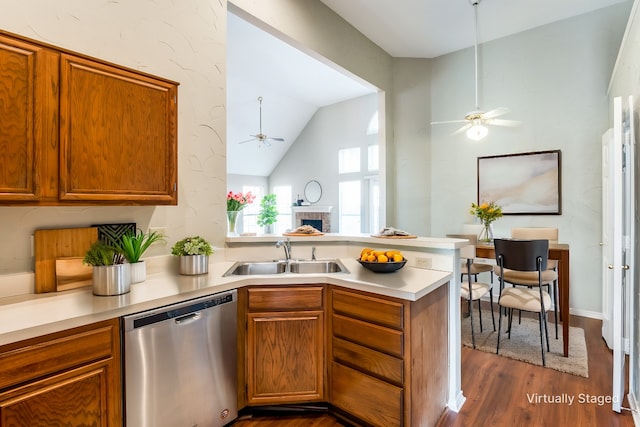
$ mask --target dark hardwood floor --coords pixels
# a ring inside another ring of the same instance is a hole
[[[538,427],[555,426],[633,427],[632,413],[625,411],[619,415],[612,411],[610,403],[598,404],[597,399],[604,399],[612,393],[612,354],[601,337],[601,321],[572,315],[571,324],[584,328],[589,357],[589,379],[568,374],[464,347],[462,351],[462,390],[467,399],[459,414],[445,409],[437,427],[493,426],[534,426]],[[275,417],[271,416],[240,419],[234,423],[232,427],[339,427],[344,425],[330,415],[319,415]],[[573,397],[573,404],[563,403],[545,403],[539,398],[540,403],[530,402],[533,396],[564,397],[565,401]],[[586,399],[596,399],[592,403],[586,403]],[[622,406],[628,406],[626,398]]]

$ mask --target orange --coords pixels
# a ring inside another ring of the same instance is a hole
[[[385,263],[389,261],[389,258],[385,255],[383,254],[379,254],[377,258],[377,261],[381,263]]]
[[[403,261],[404,258],[403,257],[401,254],[397,254],[393,255],[393,262],[399,262]]]
[[[368,262],[372,262],[376,261],[376,256],[371,254],[367,256],[367,260]]]

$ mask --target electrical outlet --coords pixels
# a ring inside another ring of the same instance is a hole
[[[415,267],[420,268],[426,269],[430,269],[432,266],[432,259],[430,258],[420,257],[416,257],[415,260]]]

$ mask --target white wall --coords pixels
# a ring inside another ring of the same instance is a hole
[[[225,141],[226,127],[225,98],[225,81],[226,2],[213,2],[206,0],[175,1],[169,0],[141,0],[122,2],[103,0],[4,0],[0,17],[0,29],[180,82],[178,107],[179,205],[175,207],[0,207],[0,235],[4,237],[0,250],[0,274],[33,271],[30,237],[37,228],[71,227],[86,226],[97,223],[134,221],[145,230],[147,226],[168,227],[169,245],[186,235],[201,234],[220,247],[226,233],[225,204],[226,186]],[[169,247],[156,249],[162,253],[169,253]]]
[[[366,153],[367,146],[378,143],[378,134],[367,135],[367,128],[372,117],[378,109],[378,94],[371,94],[318,109],[312,118],[270,176],[270,187],[282,185],[291,185],[294,198],[298,194],[304,198],[304,187],[309,180],[316,180],[322,185],[322,197],[316,204],[326,206],[333,206],[331,220],[333,233],[338,231],[338,149],[359,146],[362,153]]]
[[[558,149],[562,150],[562,215],[520,216],[505,216],[494,223],[495,235],[508,237],[512,226],[558,226],[561,241],[571,246],[571,290],[570,305],[574,313],[593,315],[601,312],[601,254],[599,245],[601,224],[601,135],[608,127],[608,102],[606,90],[631,4],[622,4],[480,45],[480,107],[488,110],[497,107],[509,107],[512,111],[506,118],[522,121],[522,125],[516,129],[491,127],[489,136],[481,142],[473,142],[463,135],[451,136],[457,125],[436,125],[431,130],[431,234],[438,236],[461,231],[463,223],[473,221],[469,211],[470,203],[476,200],[476,162],[478,156]],[[431,72],[431,120],[453,120],[474,109],[473,48],[434,59]]]

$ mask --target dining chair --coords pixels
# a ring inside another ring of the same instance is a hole
[[[483,329],[481,306],[481,298],[488,294],[490,299],[493,330],[496,330],[494,313],[493,308],[493,301],[492,284],[479,282],[471,279],[473,274],[467,274],[467,281],[461,281],[461,297],[467,301],[468,305],[468,309],[471,325],[472,340],[473,348],[476,348],[473,314],[473,301],[477,301],[480,330],[481,333]],[[472,261],[475,256],[475,245],[471,244],[460,249],[460,256],[465,259],[467,270],[471,272],[472,266]]]
[[[549,241],[549,243],[558,243],[558,228],[552,227],[516,227],[511,229],[511,238],[516,239],[545,239]],[[553,281],[553,300],[555,320],[555,331],[556,339],[558,339],[558,323],[559,313],[558,309],[559,305],[558,298],[558,284],[557,279]],[[549,259],[547,263],[547,269],[557,272],[558,261]],[[551,289],[549,289],[549,293],[551,294]]]
[[[474,276],[475,281],[478,281],[478,276],[480,273],[489,272],[491,275],[491,283],[493,283],[493,277],[494,273],[493,266],[489,264],[477,262],[475,260],[475,247],[477,244],[477,234],[447,234],[447,237],[465,239],[469,240],[471,246],[473,244],[474,251],[473,253],[467,252],[465,253],[471,257],[467,258],[461,255],[462,259],[460,273],[461,271],[460,281],[463,282],[465,274],[466,275]],[[470,258],[471,261],[470,268],[467,262]]]
[[[550,294],[542,289],[544,285],[553,281],[557,274],[547,269],[549,241],[544,239],[532,240],[494,239],[496,261],[500,271],[499,277],[500,283],[500,295],[498,299],[498,305],[500,309],[504,308],[508,310],[508,337],[511,338],[513,310],[517,310],[538,313],[542,359],[543,366],[546,366],[544,341],[546,336],[546,347],[549,352],[549,343],[547,323],[547,313],[550,308],[551,300]],[[526,282],[528,287],[504,287],[505,283],[518,277],[520,282]],[[502,316],[499,316],[496,354],[499,354]],[[511,272],[508,279],[507,271]]]

